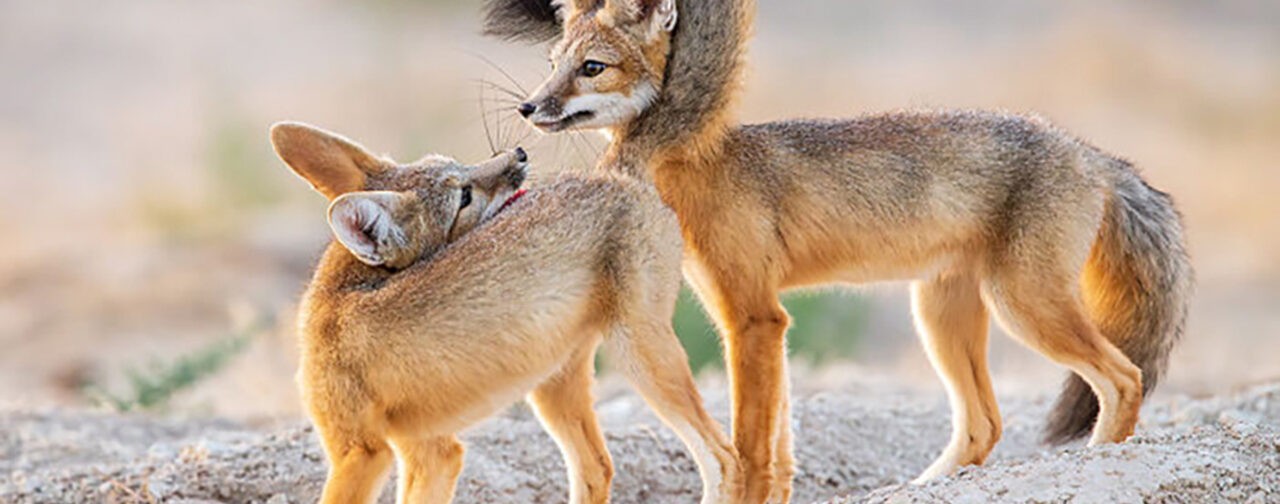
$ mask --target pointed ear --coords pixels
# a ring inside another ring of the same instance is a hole
[[[582,14],[593,10],[597,8],[601,5],[601,0],[552,0],[552,4],[557,7],[557,11],[560,16],[562,21],[572,19]]]
[[[677,24],[678,14],[675,0],[606,0],[605,8],[614,19],[627,21],[646,26],[648,35],[652,38],[662,32],[670,32],[674,30]]]
[[[392,166],[390,162],[370,153],[358,144],[340,135],[299,122],[283,122],[272,125],[270,132],[271,141],[279,157],[298,175],[309,182],[313,188],[331,200],[345,193],[364,189],[367,175],[383,171]]]
[[[405,230],[395,217],[408,198],[406,194],[389,191],[364,191],[344,194],[336,198],[330,205],[328,215],[330,225],[338,241],[362,262],[373,266],[390,265],[403,255],[403,250],[408,244]]]
[[[676,0],[655,0],[643,2],[648,4],[652,4],[652,10],[649,15],[652,26],[656,29],[668,32],[673,31],[677,25],[678,15],[676,4]]]

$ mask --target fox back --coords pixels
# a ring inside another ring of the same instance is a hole
[[[656,317],[669,319],[679,281],[680,241],[673,216],[650,187],[618,177],[564,178],[526,192],[519,189],[525,173],[523,153],[504,153],[474,167],[440,156],[430,156],[404,166],[373,155],[347,139],[302,125],[284,123],[272,131],[278,151],[291,167],[331,200],[329,219],[336,239],[325,252],[300,307],[303,354],[300,378],[308,390],[328,389],[316,384],[337,379],[373,394],[379,409],[426,408],[458,425],[439,426],[447,431],[492,411],[471,411],[466,405],[509,403],[541,379],[580,344],[574,338],[587,327],[599,330],[631,305],[662,306],[648,299],[672,300]],[[461,399],[496,394],[503,396],[478,402]],[[313,407],[325,407],[325,400],[308,400]]]

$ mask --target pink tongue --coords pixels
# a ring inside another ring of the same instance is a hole
[[[511,195],[503,204],[499,209],[499,213],[504,210],[525,194],[528,191],[524,189],[520,189]]]

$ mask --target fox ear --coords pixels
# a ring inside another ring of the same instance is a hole
[[[556,6],[563,19],[569,19],[577,15],[594,10],[600,6],[601,0],[552,0],[552,4]]]
[[[655,27],[667,32],[673,31],[677,25],[678,15],[675,0],[657,0],[651,2],[647,1],[643,3],[652,4],[651,10],[648,15],[651,17],[650,21]]]
[[[405,230],[394,217],[401,205],[405,204],[406,194],[388,191],[368,191],[343,194],[331,202],[328,213],[329,222],[338,241],[360,261],[373,266],[390,265],[401,253],[408,244]]]
[[[678,17],[677,9],[675,0],[606,0],[605,7],[615,19],[626,20],[648,26],[649,37],[655,36],[663,31],[668,32],[675,30]]]
[[[272,125],[270,132],[271,141],[279,157],[298,175],[309,182],[313,188],[331,200],[345,193],[364,189],[367,175],[387,170],[391,163],[370,153],[360,145],[340,135],[299,122],[282,122]]]

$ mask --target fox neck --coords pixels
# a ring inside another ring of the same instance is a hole
[[[643,135],[637,135],[625,128],[616,128],[605,132],[609,142],[599,164],[605,171],[620,172],[647,181],[653,181],[660,173],[664,172],[663,167],[669,165],[703,165],[712,164],[723,155],[726,131],[723,127],[709,127],[681,144],[671,145]]]
[[[746,47],[755,13],[755,0],[727,2],[680,2],[680,28],[674,31],[669,42],[662,47],[665,56],[659,56],[664,75],[657,99],[635,119],[611,130],[612,139],[600,166],[651,181],[667,165],[683,165],[690,168],[712,168],[723,154],[727,133],[735,122],[733,115],[741,85]]]
[[[317,267],[311,286],[312,291],[334,294],[356,291],[373,290],[385,283],[395,272],[387,268],[371,266],[360,261],[340,244],[335,241],[328,246]]]

